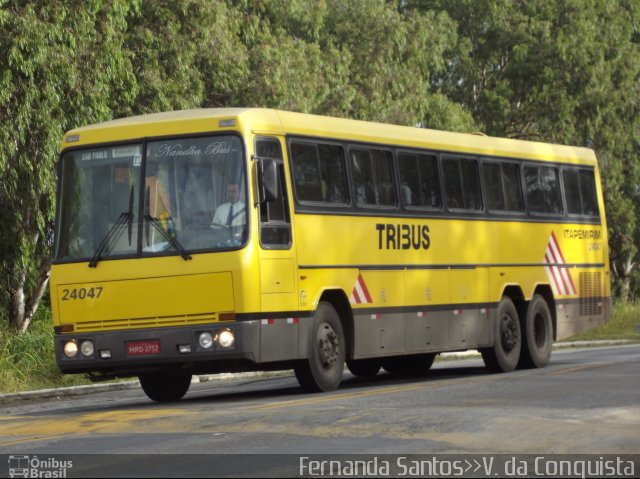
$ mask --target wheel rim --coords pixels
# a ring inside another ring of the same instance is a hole
[[[518,343],[519,338],[517,325],[515,319],[510,315],[506,313],[502,315],[500,329],[501,327],[501,342],[503,350],[508,353],[514,349]]]
[[[322,323],[318,329],[317,339],[318,355],[322,366],[325,370],[333,368],[338,362],[340,354],[340,347],[338,337],[333,328],[327,323]]]

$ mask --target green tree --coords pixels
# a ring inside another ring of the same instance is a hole
[[[127,17],[128,23],[124,47],[132,59],[133,69],[139,91],[127,110],[117,114],[136,114],[201,107],[227,106],[240,85],[245,83],[248,74],[246,48],[239,39],[240,14],[222,2],[212,2],[205,0],[188,0],[162,1],[143,1],[139,9]]]
[[[429,79],[434,72],[443,71],[449,58],[457,47],[455,25],[448,17],[411,11],[406,14],[397,11],[392,4],[380,0],[318,1],[314,0],[270,1],[229,0],[230,5],[242,12],[244,18],[241,35],[249,53],[250,75],[234,101],[238,104],[269,107],[409,125],[468,131],[473,129],[473,120],[469,113],[432,88]]]
[[[324,114],[342,115],[354,93],[353,89],[348,83],[349,52],[340,52],[332,46],[319,42],[326,15],[326,2],[311,0],[293,0],[289,2],[266,1],[230,0],[230,4],[242,15],[240,37],[248,52],[248,75],[245,82],[239,87],[232,101],[233,105],[265,107]]]
[[[47,285],[50,265],[56,180],[56,150],[64,131],[76,126],[109,118],[117,103],[130,101],[137,91],[129,60],[121,48],[126,27],[125,17],[136,7],[135,2],[103,5],[101,1],[93,0],[71,6],[64,1],[38,2],[14,1],[4,2],[0,7],[0,108],[0,302],[12,326],[21,332],[27,328]]]
[[[355,90],[345,116],[413,126],[417,124],[427,127],[463,131],[473,130],[474,121],[466,110],[456,105],[432,85],[431,78],[438,73],[443,74],[458,48],[456,25],[446,14],[427,11],[421,12],[414,10],[398,11],[388,2],[380,0],[356,0],[346,1],[328,0],[329,7],[320,43],[335,46],[340,52],[350,52],[348,84]]]
[[[461,51],[467,48],[468,54],[456,57],[449,65],[446,72],[433,78],[435,84],[447,97],[469,109],[484,132],[491,135],[586,146],[595,149],[602,170],[610,240],[612,272],[622,298],[627,300],[632,274],[638,262],[638,251],[640,202],[637,191],[640,163],[637,135],[640,131],[640,101],[639,90],[640,66],[638,2],[611,0],[536,0],[530,1],[492,0],[424,0],[400,3],[400,10],[436,11],[445,13],[457,23]]]
[[[240,16],[223,2],[193,1],[164,2],[136,1],[104,3],[96,0],[80,3],[57,0],[45,3],[14,0],[0,4],[0,110],[0,237],[0,305],[14,329],[25,331],[47,286],[50,268],[55,196],[57,149],[64,132],[72,128],[121,116],[165,110],[227,104],[247,75],[247,54],[238,34]]]

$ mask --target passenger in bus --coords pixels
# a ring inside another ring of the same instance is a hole
[[[404,205],[407,206],[411,206],[413,205],[412,200],[412,191],[406,180],[402,182],[401,189],[402,196]]]
[[[245,223],[245,205],[241,200],[240,187],[234,183],[230,183],[227,188],[227,202],[218,206],[215,212],[211,227],[225,226],[227,227],[238,226],[243,226]]]

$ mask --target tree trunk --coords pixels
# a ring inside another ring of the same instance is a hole
[[[26,280],[26,268],[19,275],[15,283],[11,287],[11,303],[12,305],[9,318],[9,324],[12,329],[20,331],[23,321],[24,323],[25,303],[25,299],[24,288]]]
[[[630,291],[630,277],[626,276],[622,279],[620,293],[620,297],[621,301],[625,304],[628,302]]]
[[[629,301],[630,292],[631,274],[636,264],[633,262],[631,256],[625,261],[621,281],[621,289],[620,296],[621,294],[621,299],[625,304]]]
[[[12,305],[9,320],[10,327],[18,332],[23,333],[27,330],[31,322],[39,304],[46,290],[49,279],[51,262],[48,260],[42,264],[34,289],[29,298],[26,297],[25,292],[27,273],[26,269],[20,273],[17,281],[13,286],[11,295]]]
[[[27,304],[24,312],[23,321],[20,327],[20,332],[24,334],[31,322],[39,304],[46,290],[49,280],[51,263],[48,259],[41,267],[39,275],[32,295]]]

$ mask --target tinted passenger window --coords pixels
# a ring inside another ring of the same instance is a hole
[[[351,149],[351,161],[352,175],[354,183],[356,205],[361,207],[372,206],[382,206],[389,207],[396,206],[397,202],[396,198],[392,159],[391,152],[380,150]]]
[[[441,197],[439,187],[437,160],[435,156],[409,153],[400,153],[398,156],[401,191],[401,196],[403,204],[407,207],[424,208],[441,208]]]
[[[582,208],[580,194],[580,187],[578,175],[578,170],[565,170],[563,173],[563,179],[567,209],[569,214],[582,214]]]
[[[319,202],[337,205],[345,205],[348,201],[343,149],[335,145],[320,144],[303,142],[291,142],[291,152],[296,199],[301,202]]]
[[[446,204],[449,209],[463,209],[479,211],[483,208],[482,197],[480,187],[478,167],[477,161],[468,159],[447,158],[443,160],[443,169],[446,199]]]
[[[568,169],[563,169],[563,178],[564,190],[568,213],[570,214],[594,216],[598,216],[598,212],[595,185],[595,180],[593,171],[588,170]]]
[[[499,211],[520,212],[524,211],[524,207],[520,175],[520,169],[518,165],[514,163],[483,163],[483,173],[487,206],[488,210]]]
[[[589,170],[580,170],[580,179],[581,197],[583,201],[583,213],[586,215],[599,216],[599,212],[596,191],[595,179],[594,172]]]
[[[562,214],[563,211],[559,180],[558,169],[554,167],[534,166],[525,166],[524,170],[525,178],[526,192],[529,210],[535,213]]]

